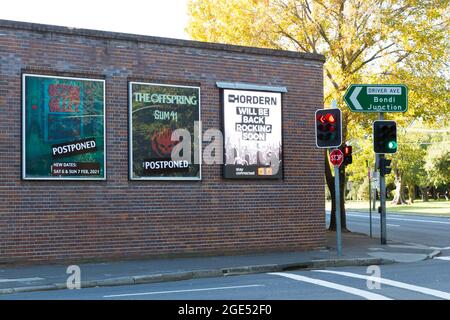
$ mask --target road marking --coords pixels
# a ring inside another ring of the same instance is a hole
[[[394,244],[388,244],[388,246],[392,248],[409,249],[431,249],[430,247],[422,245],[404,245],[398,244],[400,245]]]
[[[441,257],[436,257],[433,259],[436,259],[450,261],[450,256],[445,256]]]
[[[393,300],[385,296],[373,293],[368,291],[362,290],[355,288],[326,281],[303,276],[289,273],[267,273],[272,275],[276,275],[289,278],[295,280],[309,283],[337,290],[362,297],[369,300]]]
[[[450,250],[450,247],[430,247],[431,249],[438,250]]]
[[[387,220],[393,220],[404,221],[409,222],[407,221],[418,222],[432,223],[441,224],[445,224],[450,225],[450,221],[438,221],[432,220],[414,219],[410,219],[398,218],[390,216],[389,217],[388,215]],[[347,213],[348,216],[363,218],[369,218],[369,216],[358,214],[351,213]],[[373,218],[378,219],[380,219],[381,218],[377,216],[373,216]]]
[[[387,224],[387,226],[394,227],[400,227],[400,225],[391,224]]]
[[[349,277],[368,280],[374,281],[391,286],[413,291],[428,295],[431,295],[443,299],[450,300],[450,293],[445,292],[424,287],[409,284],[401,282],[383,278],[375,278],[371,276],[362,275],[348,272],[335,271],[331,270],[311,270],[314,272],[318,272],[335,274],[344,276]]]
[[[31,278],[26,278],[8,279],[0,279],[0,283],[13,282],[19,282],[34,281],[45,280],[42,278],[35,277]]]
[[[415,249],[424,249],[439,250],[443,251],[444,250],[450,250],[450,247],[444,247],[428,246],[419,244],[409,243],[411,244],[406,243],[405,245],[400,245],[392,244],[388,245],[389,247],[396,248]]]
[[[174,293],[195,292],[206,291],[221,290],[234,289],[245,288],[258,287],[262,287],[265,285],[259,285],[256,284],[252,285],[235,286],[225,287],[220,287],[206,288],[194,289],[178,290],[166,291],[152,292],[134,293],[126,294],[110,295],[102,296],[105,298],[117,297],[134,296],[146,295],[167,294]]]

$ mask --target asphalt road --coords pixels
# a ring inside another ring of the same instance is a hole
[[[439,248],[445,248],[450,247],[450,218],[430,216],[391,214],[387,214],[387,236],[388,240],[404,242],[416,243]],[[347,226],[350,231],[369,234],[370,228],[369,221],[369,214],[350,211],[347,214]],[[372,213],[372,228],[373,236],[379,238],[380,236],[380,215],[377,213]],[[329,220],[329,213],[327,213],[327,225]]]
[[[91,288],[75,290],[67,290],[25,293],[0,296],[0,300],[23,299],[35,299],[68,300],[72,299],[119,300],[212,300],[279,300],[301,300],[354,299],[358,300],[413,299],[450,299],[450,260],[433,259],[417,263],[386,265],[380,267],[380,282],[373,282],[369,277],[372,273],[367,271],[367,267],[356,267],[332,268],[316,270],[234,276],[149,284],[128,286]]]

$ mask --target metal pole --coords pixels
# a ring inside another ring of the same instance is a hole
[[[386,244],[387,242],[387,231],[386,210],[386,190],[385,179],[384,175],[381,174],[381,165],[380,165],[384,158],[384,154],[380,154],[379,157],[380,178],[380,201],[381,213],[380,220],[381,240],[381,244]],[[380,112],[379,116],[379,120],[384,120],[384,114]]]
[[[377,192],[377,188],[376,188],[374,189],[373,190],[373,198],[372,211],[374,211],[375,213],[376,208]],[[376,154],[375,157],[375,161],[374,172],[373,174],[374,176],[378,169],[378,154]]]
[[[335,178],[335,186],[336,208],[335,212],[336,216],[336,226],[337,248],[337,255],[340,256],[342,255],[342,248],[341,227],[340,197],[339,176],[340,178],[339,171],[339,166],[334,166]],[[338,108],[336,100],[332,100],[331,105],[332,108]]]
[[[340,198],[339,177],[339,166],[334,165],[335,181],[335,187],[336,207],[336,211],[335,209],[336,217],[336,227],[337,247],[337,255],[340,256],[342,255],[342,246],[341,229]]]
[[[387,242],[387,235],[386,208],[386,190],[385,179],[384,175],[380,175],[380,199],[381,215],[380,219],[381,227],[381,244],[386,244]],[[385,158],[383,153],[381,156],[380,154],[380,160]]]
[[[370,234],[371,239],[372,237],[372,217],[371,202],[372,204],[371,197],[372,190],[371,185],[371,175],[369,162],[368,160],[366,161],[368,169],[369,188],[369,216]]]
[[[376,201],[377,193],[377,189],[375,189],[377,188],[373,189],[373,196],[372,207],[372,211],[375,211],[376,209]],[[376,170],[376,166],[374,171],[375,172]]]

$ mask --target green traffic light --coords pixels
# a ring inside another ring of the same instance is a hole
[[[397,148],[397,144],[396,141],[390,141],[388,144],[388,148],[391,149],[395,149]]]

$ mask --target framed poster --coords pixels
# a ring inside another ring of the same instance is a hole
[[[200,87],[134,82],[129,82],[129,153],[130,157],[129,172],[131,180],[201,180],[201,139],[199,127],[200,123]],[[180,159],[172,155],[182,146],[187,146],[182,151],[184,158]],[[187,134],[186,141],[177,134],[182,131]]]
[[[105,143],[105,80],[94,79],[61,77],[32,74],[22,74],[22,178],[26,180],[106,180],[105,165],[106,158]]]
[[[282,178],[282,98],[281,92],[273,92],[246,90],[222,89],[223,120],[224,128],[224,165],[223,170],[224,178],[245,179],[277,179]]]

